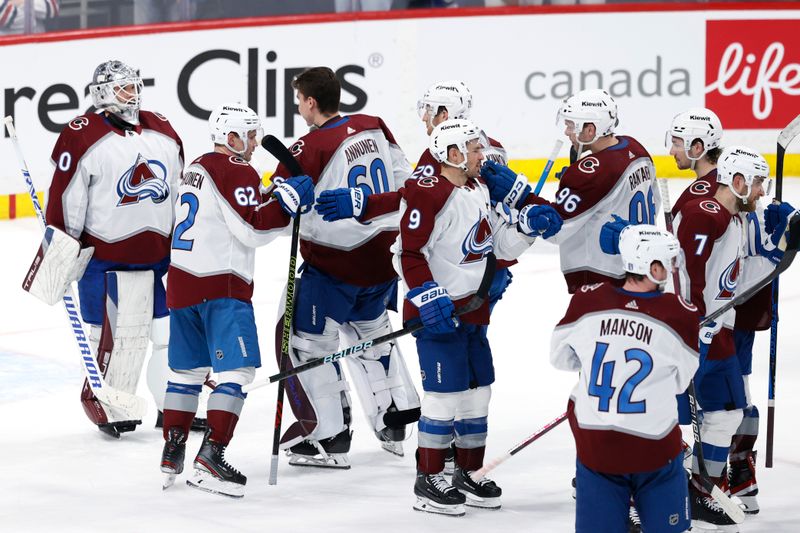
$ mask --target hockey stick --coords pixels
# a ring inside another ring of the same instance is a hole
[[[298,210],[295,216],[292,229],[289,264],[283,324],[279,370],[283,372],[289,359],[289,344],[293,318],[296,268],[299,238],[299,231],[301,214]],[[268,484],[277,485],[277,473],[279,461],[279,449],[285,384],[282,380],[278,386],[270,470]],[[281,141],[271,134],[262,139],[261,146],[280,161],[288,170],[292,176],[298,176],[303,174],[302,168],[293,156]]]
[[[416,321],[401,329],[373,339],[367,340],[339,351],[298,366],[290,370],[283,371],[270,377],[266,380],[252,383],[242,388],[246,393],[306,371],[353,355],[365,351],[371,347],[379,345],[422,329],[424,326],[421,321]],[[496,259],[493,253],[488,253],[487,258],[487,264],[478,290],[466,304],[456,309],[453,316],[460,316],[473,311],[481,307],[485,301],[494,276]]]
[[[547,433],[567,419],[567,412],[563,413],[504,454],[495,458],[479,469],[473,472],[470,476],[474,482],[478,482],[485,477],[488,473],[520,451]]]
[[[777,364],[777,339],[778,327],[779,279],[775,278],[772,284],[772,316],[770,328],[769,372],[768,393],[768,407],[765,466],[772,469],[773,463],[775,408],[775,391]],[[780,202],[782,198],[783,167],[786,150],[788,146],[800,132],[800,114],[780,132],[777,142],[776,167],[776,192],[773,200]]]
[[[710,480],[704,459],[697,409],[697,402],[694,379],[691,379],[687,391],[690,406],[691,422],[693,432],[700,484],[720,506],[727,515],[737,524],[743,522],[745,517],[744,510],[735,503],[717,486]],[[673,234],[673,217],[668,185],[665,178],[657,178],[662,198],[662,205],[665,222],[668,231]],[[677,270],[673,268],[672,273],[675,293],[680,299],[680,279]]]
[[[147,408],[146,400],[137,396],[112,387],[107,384],[97,362],[96,356],[88,342],[88,338],[78,313],[73,290],[71,284],[64,295],[63,301],[81,357],[82,367],[93,394],[100,402],[125,411],[128,419],[133,420],[140,420],[146,412]],[[13,122],[13,117],[7,116],[4,120],[16,152],[19,164],[41,228],[44,230],[46,226],[45,214],[39,202],[33,182],[22,152]]]
[[[556,142],[548,160],[542,172],[533,192],[537,197],[540,193],[545,183],[557,157],[563,145],[563,140],[558,139]]]

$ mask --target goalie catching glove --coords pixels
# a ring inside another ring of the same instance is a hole
[[[64,232],[52,226],[47,226],[40,248],[22,284],[22,288],[49,305],[53,305],[63,299],[64,295],[71,283],[81,278],[94,251],[94,247],[81,248],[80,242]]]

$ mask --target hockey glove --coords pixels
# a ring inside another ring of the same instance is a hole
[[[406,298],[419,309],[420,317],[425,327],[433,333],[440,334],[453,333],[460,322],[453,315],[455,309],[446,289],[433,281],[423,283],[421,287],[414,288],[407,293]]]
[[[781,203],[775,203],[768,205],[765,211],[765,230],[770,236],[771,242],[777,247],[786,230],[789,220],[796,211],[794,207],[786,201]]]
[[[529,237],[541,236],[546,239],[551,237],[558,233],[562,226],[563,222],[562,218],[555,209],[548,205],[529,205],[524,207],[519,214],[518,230]]]
[[[699,348],[701,357],[705,357],[707,353],[715,335],[722,329],[722,322],[718,323],[713,321],[700,328],[699,337]],[[704,317],[701,317],[701,322],[703,321]]]
[[[294,218],[298,211],[302,213],[307,212],[310,208],[314,201],[314,184],[310,177],[305,175],[289,178],[276,185],[272,193],[278,201],[282,208],[290,216]]]
[[[601,250],[605,253],[611,255],[616,255],[620,253],[619,248],[619,241],[620,235],[623,229],[631,224],[631,223],[615,214],[613,216],[613,221],[607,222],[601,228],[599,239]]]
[[[519,212],[511,209],[506,205],[502,203],[496,203],[494,207],[496,212],[505,223],[513,226],[517,224],[518,220]]]
[[[521,174],[517,174],[506,166],[502,165],[488,159],[481,168],[481,177],[485,180],[490,192],[490,196],[492,200],[499,203],[501,202],[514,209],[518,209],[522,206],[525,199],[531,193],[531,188],[526,177]]]
[[[328,222],[351,218],[359,219],[366,208],[368,196],[371,194],[371,190],[365,185],[360,185],[353,188],[341,188],[323,191],[319,195],[314,209],[322,216],[323,220]]]

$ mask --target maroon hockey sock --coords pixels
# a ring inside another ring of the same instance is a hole
[[[208,426],[211,432],[210,439],[219,444],[227,445],[230,441],[233,435],[239,417],[229,411],[217,410],[208,410],[207,414]]]
[[[757,435],[745,435],[737,434],[733,438],[729,454],[730,460],[745,460],[747,452],[752,452],[755,444]]]
[[[169,409],[164,409],[163,414],[163,436],[166,441],[168,438],[169,430],[174,427],[178,427],[182,429],[185,435],[189,435],[191,425],[195,415],[195,412],[181,411]]]
[[[447,449],[423,448],[421,447],[417,449],[417,468],[418,472],[426,474],[438,474],[444,470],[445,462],[445,458],[447,453]]]
[[[462,470],[473,471],[480,469],[482,467],[485,453],[485,446],[481,446],[476,448],[461,448],[456,446],[455,462]]]

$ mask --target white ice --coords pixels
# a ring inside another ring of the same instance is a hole
[[[104,436],[87,421],[78,399],[83,378],[74,341],[61,306],[48,307],[21,290],[20,284],[38,246],[40,231],[34,219],[0,222],[0,235],[4,248],[0,340],[0,532],[59,531],[102,532],[189,531],[268,531],[491,532],[500,531],[565,532],[574,530],[574,508],[570,484],[574,467],[574,442],[565,423],[500,466],[492,476],[504,490],[502,509],[496,512],[470,509],[464,518],[449,518],[412,511],[416,433],[406,442],[406,457],[398,458],[382,451],[356,405],[350,471],[331,471],[290,467],[282,456],[277,487],[267,484],[276,391],[275,386],[251,392],[226,458],[249,477],[245,498],[236,501],[190,489],[184,482],[202,436],[192,433],[187,450],[187,470],[170,490],[162,492],[159,465],[162,442],[161,431],[154,429],[155,408],[142,378],[139,392],[152,403],[142,426],[117,441]],[[566,308],[568,297],[558,264],[557,249],[548,243],[537,243],[513,269],[514,282],[494,312],[490,334],[497,372],[490,412],[487,459],[503,453],[562,412],[576,376],[553,369],[548,362],[550,332]],[[758,333],[751,390],[763,416],[758,444],[761,513],[743,523],[741,532],[799,532],[800,429],[796,426],[800,409],[800,340],[800,264],[781,277],[775,468],[764,468],[769,334]],[[258,251],[254,302],[264,363],[259,378],[276,371],[271,339],[278,299],[286,278],[288,238]],[[400,341],[412,374],[418,379],[418,365],[412,338]],[[800,203],[800,181],[787,180],[783,198]],[[687,185],[686,180],[671,180],[673,199]],[[287,406],[284,428],[292,419]],[[544,194],[552,198],[551,184]]]

